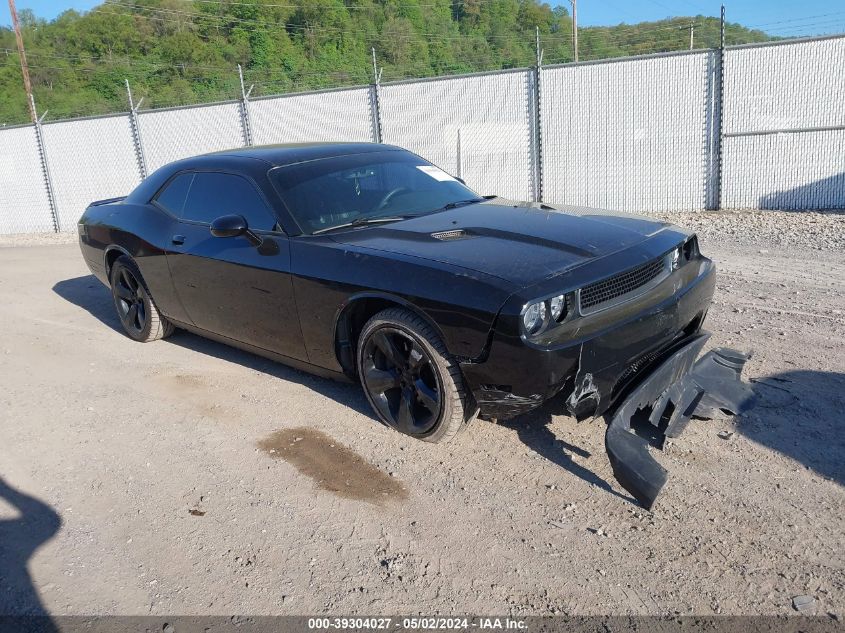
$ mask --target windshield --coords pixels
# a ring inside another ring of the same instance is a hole
[[[303,232],[309,234],[378,220],[397,219],[436,212],[449,205],[480,201],[479,196],[454,178],[419,157],[405,151],[384,151],[327,158],[276,168],[270,172],[284,202]]]

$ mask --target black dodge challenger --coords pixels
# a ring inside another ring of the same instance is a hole
[[[474,193],[462,182],[408,151],[390,145],[329,143],[247,148],[185,159],[158,169],[126,197],[92,203],[78,222],[81,250],[91,271],[111,289],[118,316],[128,336],[142,342],[164,338],[179,327],[319,374],[360,382],[377,418],[400,432],[431,442],[447,441],[474,416],[508,418],[534,409],[550,398],[559,398],[576,419],[604,415],[609,421],[605,442],[616,478],[643,504],[651,507],[667,476],[647,450],[656,437],[676,436],[694,414],[704,416],[715,407],[737,412],[751,404],[752,394],[739,378],[746,356],[720,348],[695,361],[708,336],[701,329],[714,291],[715,265],[701,253],[695,236],[665,222],[581,208],[519,203]]]

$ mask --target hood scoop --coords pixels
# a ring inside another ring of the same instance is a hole
[[[467,238],[471,236],[463,229],[456,229],[454,230],[443,231],[431,233],[431,237],[441,241],[453,241]]]

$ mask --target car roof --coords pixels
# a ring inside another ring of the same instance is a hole
[[[312,160],[346,155],[377,152],[382,151],[396,151],[402,149],[396,146],[384,144],[355,142],[325,142],[321,143],[299,143],[268,145],[247,147],[210,153],[202,156],[229,157],[237,157],[261,160],[273,166],[282,166]]]
[[[148,203],[160,188],[177,172],[195,170],[221,170],[233,169],[257,179],[265,178],[269,169],[307,161],[348,155],[389,151],[408,151],[393,145],[370,143],[325,142],[256,146],[233,149],[189,157],[169,163],[161,167],[144,179],[126,198],[126,202],[142,204]]]

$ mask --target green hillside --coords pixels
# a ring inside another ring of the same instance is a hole
[[[269,94],[371,82],[371,46],[376,48],[383,81],[533,65],[535,28],[539,26],[546,63],[572,61],[572,29],[568,10],[526,0],[255,0],[111,0],[86,13],[68,11],[52,21],[41,20],[26,10],[20,13],[38,111],[50,110],[50,119],[126,110],[124,78],[130,79],[136,97],[145,97],[144,108],[236,98],[240,94],[235,64],[243,64],[247,84],[255,84],[254,94]],[[668,19],[658,22],[579,29],[581,60],[686,49],[689,45],[688,23],[695,22],[696,47],[715,47],[719,40],[719,20],[700,16]],[[0,125],[28,121],[13,30],[0,27]],[[765,33],[730,24],[727,29],[728,43],[770,40]]]

